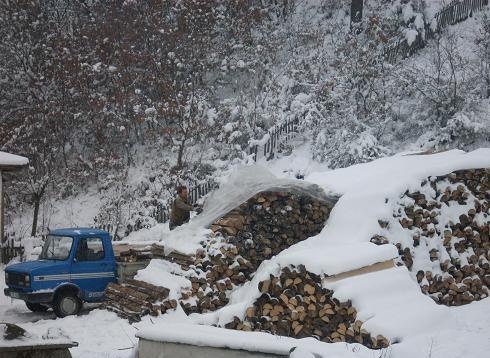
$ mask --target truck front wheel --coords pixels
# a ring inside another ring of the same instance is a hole
[[[35,303],[25,302],[28,309],[33,312],[43,312],[47,311],[48,307],[40,304],[39,303]]]
[[[71,315],[76,315],[80,310],[82,306],[82,302],[74,293],[68,292],[61,292],[56,298],[53,304],[53,309],[57,317],[65,317]]]

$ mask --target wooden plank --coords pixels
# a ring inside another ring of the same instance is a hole
[[[132,288],[149,295],[150,296],[156,296],[157,299],[161,299],[162,300],[168,297],[170,289],[164,287],[153,285],[149,283],[132,279],[130,279],[126,282],[133,287]]]
[[[334,282],[347,278],[359,275],[388,269],[395,267],[395,264],[393,259],[381,262],[368,266],[363,267],[358,269],[348,271],[338,274],[326,277],[322,280],[322,284]]]

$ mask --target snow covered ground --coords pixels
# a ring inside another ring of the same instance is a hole
[[[190,224],[171,232],[163,225],[131,235],[128,242],[160,242],[168,250],[177,249],[188,253],[200,247],[199,242],[204,239],[209,231],[205,226],[257,192],[272,187],[292,187],[322,196],[320,187],[329,195],[341,195],[321,233],[288,249],[261,265],[252,281],[235,290],[230,297],[230,304],[217,312],[187,317],[179,307],[176,311],[157,318],[145,318],[142,322],[131,325],[114,314],[96,308],[84,310],[80,316],[56,319],[52,313],[36,314],[29,312],[22,302],[9,300],[0,293],[0,320],[18,324],[33,334],[41,336],[50,330],[79,343],[79,347],[71,349],[73,357],[133,357],[136,353],[137,339],[134,334],[157,339],[223,346],[270,348],[272,343],[278,351],[285,352],[296,345],[302,347],[293,354],[297,358],[311,357],[312,352],[324,357],[398,357],[402,358],[425,357],[478,357],[486,355],[490,348],[490,298],[461,307],[438,306],[431,299],[424,295],[405,267],[399,267],[349,278],[327,284],[339,299],[351,299],[358,312],[358,318],[365,322],[365,328],[374,334],[382,334],[397,343],[385,350],[373,351],[357,344],[327,344],[310,339],[296,340],[288,338],[280,339],[266,334],[224,331],[220,328],[202,328],[197,325],[224,325],[234,316],[243,317],[246,307],[250,306],[258,295],[257,283],[289,264],[303,264],[312,272],[330,275],[358,268],[395,257],[398,251],[390,245],[379,246],[369,243],[369,239],[379,230],[378,219],[390,218],[399,197],[408,189],[418,189],[421,181],[429,176],[446,174],[455,170],[473,168],[490,168],[490,149],[480,149],[469,153],[455,150],[431,155],[398,155],[334,171],[308,163],[306,150],[304,160],[296,153],[294,157],[277,160],[271,167],[272,173],[259,166],[240,168],[223,181],[219,190],[208,198],[202,215],[195,217]],[[139,278],[169,287],[173,296],[177,296],[181,288],[189,285],[177,266],[165,264],[159,260],[153,260],[148,268],[139,272]],[[293,173],[301,167],[307,180],[290,179]],[[213,333],[213,340],[206,339],[210,329]],[[4,287],[3,274],[0,286]]]

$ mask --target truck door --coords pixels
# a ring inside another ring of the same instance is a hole
[[[71,282],[77,285],[81,290],[82,298],[87,301],[97,301],[103,298],[105,288],[109,282],[115,282],[115,276],[114,259],[108,255],[104,247],[102,238],[94,237],[88,238],[79,238],[78,244],[71,270]]]

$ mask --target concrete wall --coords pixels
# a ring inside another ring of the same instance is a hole
[[[242,350],[237,350],[225,348],[220,348],[196,346],[185,344],[150,341],[140,337],[138,347],[138,354],[139,358],[271,358],[286,357],[289,355],[280,355],[255,352],[250,352]]]

